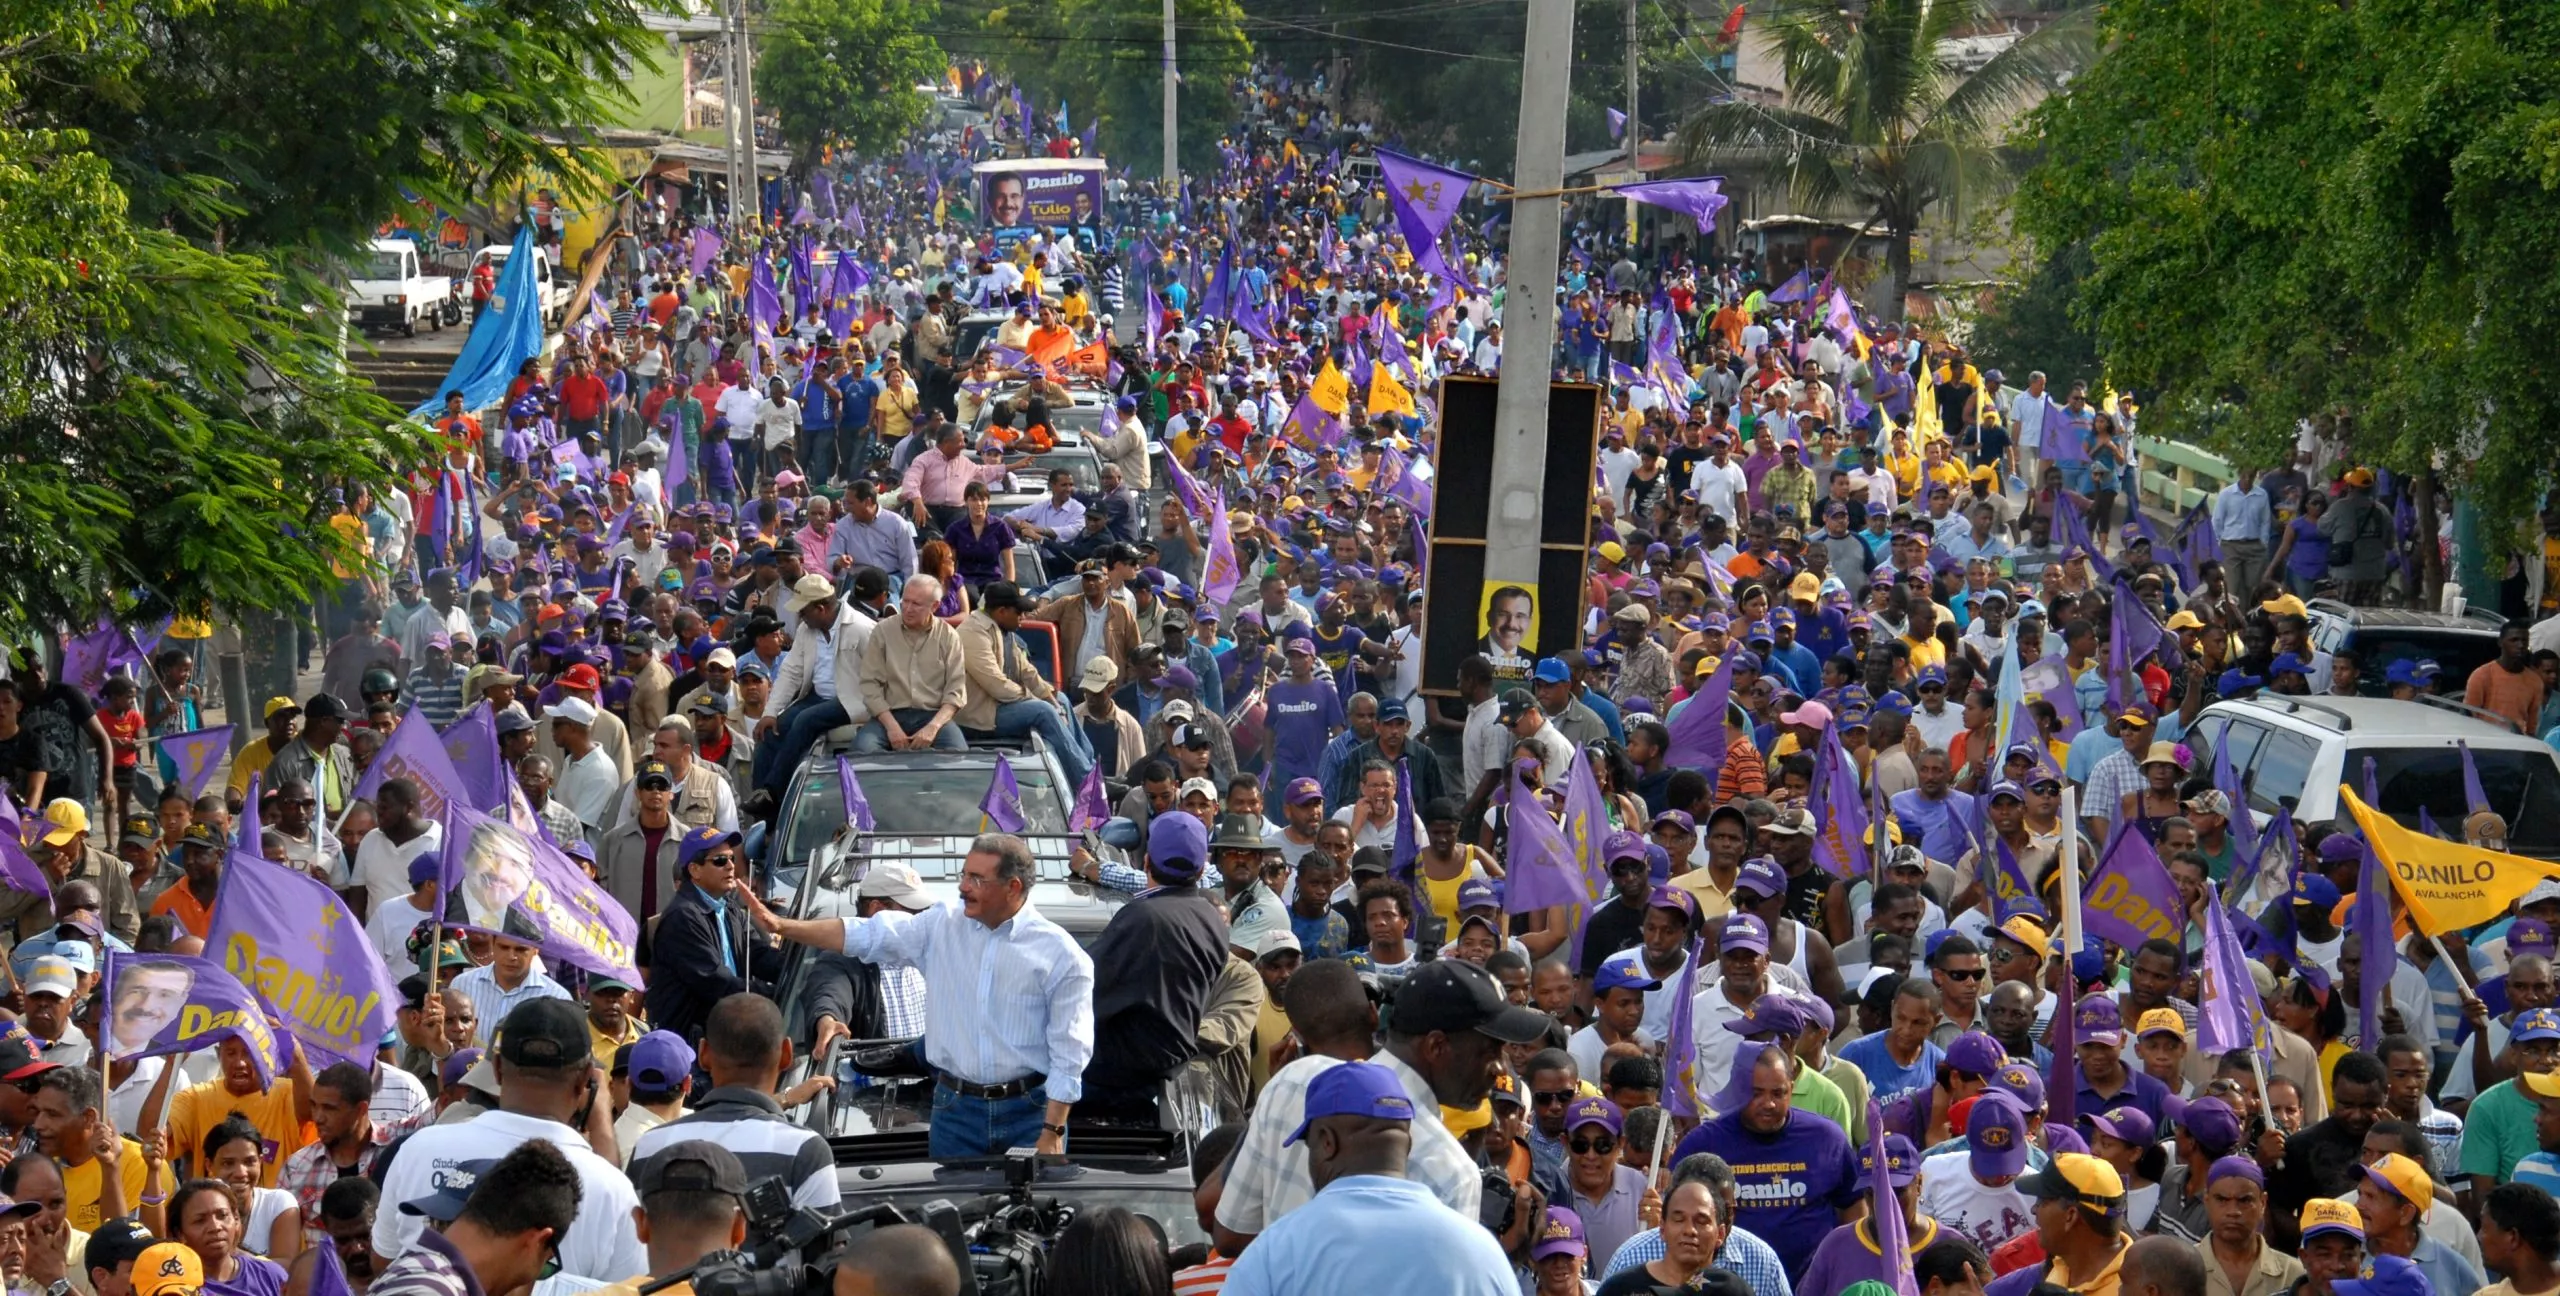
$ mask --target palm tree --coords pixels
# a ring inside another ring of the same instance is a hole
[[[1873,304],[1890,318],[1900,318],[1913,241],[1923,214],[1936,207],[1957,215],[2014,179],[1999,138],[2016,115],[2084,66],[2094,47],[2094,6],[2073,7],[1967,71],[1953,40],[2001,29],[1990,0],[1776,0],[1756,23],[1776,49],[1785,83],[1785,102],[1772,108],[1735,99],[1703,106],[1682,125],[1679,138],[1686,159],[1699,167],[1728,162],[1737,150],[1776,160],[1796,200],[1815,211],[1835,204],[1863,210],[1888,232],[1886,273]]]

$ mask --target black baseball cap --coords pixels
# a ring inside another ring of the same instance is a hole
[[[347,718],[346,710],[338,698],[327,692],[315,693],[303,709],[305,722],[327,719],[343,720]]]
[[[507,1014],[499,1028],[497,1048],[498,1057],[509,1065],[547,1069],[586,1065],[592,1058],[592,1039],[583,1010],[567,999],[545,998],[526,1001]]]
[[[639,761],[634,768],[634,787],[645,785],[653,781],[663,786],[672,788],[672,775],[670,769],[663,761],[652,758]]]
[[[1430,962],[1404,980],[1396,993],[1389,1026],[1400,1035],[1417,1036],[1434,1031],[1453,1032],[1474,1030],[1506,1043],[1527,1044],[1545,1040],[1552,1020],[1544,1011],[1509,1004],[1497,979],[1480,967],[1452,960]]]
[[[737,1155],[722,1145],[706,1140],[688,1140],[674,1143],[631,1165],[630,1176],[634,1189],[643,1200],[662,1192],[714,1192],[742,1198],[747,1190],[746,1171]]]
[[[146,1249],[160,1241],[145,1226],[130,1217],[106,1220],[90,1236],[84,1261],[85,1266],[93,1270],[104,1269],[111,1273],[138,1258]]]
[[[979,594],[980,605],[987,611],[1013,609],[1028,613],[1036,606],[1036,602],[1028,596],[1013,582],[999,580],[985,584]]]

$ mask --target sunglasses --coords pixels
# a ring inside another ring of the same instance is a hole
[[[723,868],[733,868],[739,866],[739,857],[733,852],[719,852],[700,857],[695,861],[695,865],[705,865]]]
[[[1615,1137],[1601,1136],[1593,1139],[1575,1138],[1567,1145],[1574,1154],[1610,1154],[1616,1150],[1618,1141]]]
[[[1551,1091],[1533,1090],[1531,1096],[1535,1105],[1542,1107],[1552,1105],[1561,1105],[1570,1101],[1576,1091],[1568,1089]]]

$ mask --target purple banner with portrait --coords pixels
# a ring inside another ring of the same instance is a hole
[[[239,1039],[247,1048],[262,1085],[269,1085],[289,1067],[286,1048],[268,1020],[272,1009],[242,981],[210,958],[163,953],[107,952],[101,977],[110,1004],[101,1028],[106,1056],[112,1060],[184,1054],[212,1047],[226,1039]]]
[[[289,1030],[307,1048],[334,1059],[370,1066],[381,1037],[396,1025],[397,983],[363,927],[334,890],[302,871],[273,863],[249,851],[234,851],[227,860],[206,940],[206,951],[238,979],[257,988]]]
[[[640,986],[635,957],[638,924],[621,905],[553,844],[461,804],[448,804],[443,815],[442,890],[445,923],[538,946],[544,955]]]
[[[988,228],[1058,227],[1091,226],[1100,218],[1104,197],[1104,170],[1100,165],[1061,160],[1054,165],[1008,165],[979,169],[981,223]]]

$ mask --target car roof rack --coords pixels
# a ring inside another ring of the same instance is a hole
[[[2354,721],[2343,710],[2311,698],[2262,692],[2251,697],[2249,701],[2283,711],[2288,714],[2326,724],[2340,732],[2353,732]]]
[[[2458,699],[2430,693],[2422,693],[2414,699],[2422,704],[2460,713],[2489,723],[2507,733],[2523,733],[2512,719],[2502,714],[2471,705]]]
[[[1070,1164],[1129,1173],[1156,1173],[1189,1165],[1189,1146],[1177,1131],[1085,1122],[1069,1117]],[[920,1124],[869,1134],[829,1136],[828,1141],[836,1166],[891,1165],[935,1162],[929,1148],[929,1126]],[[1003,1172],[1006,1162],[1000,1157],[941,1162],[954,1169]]]

